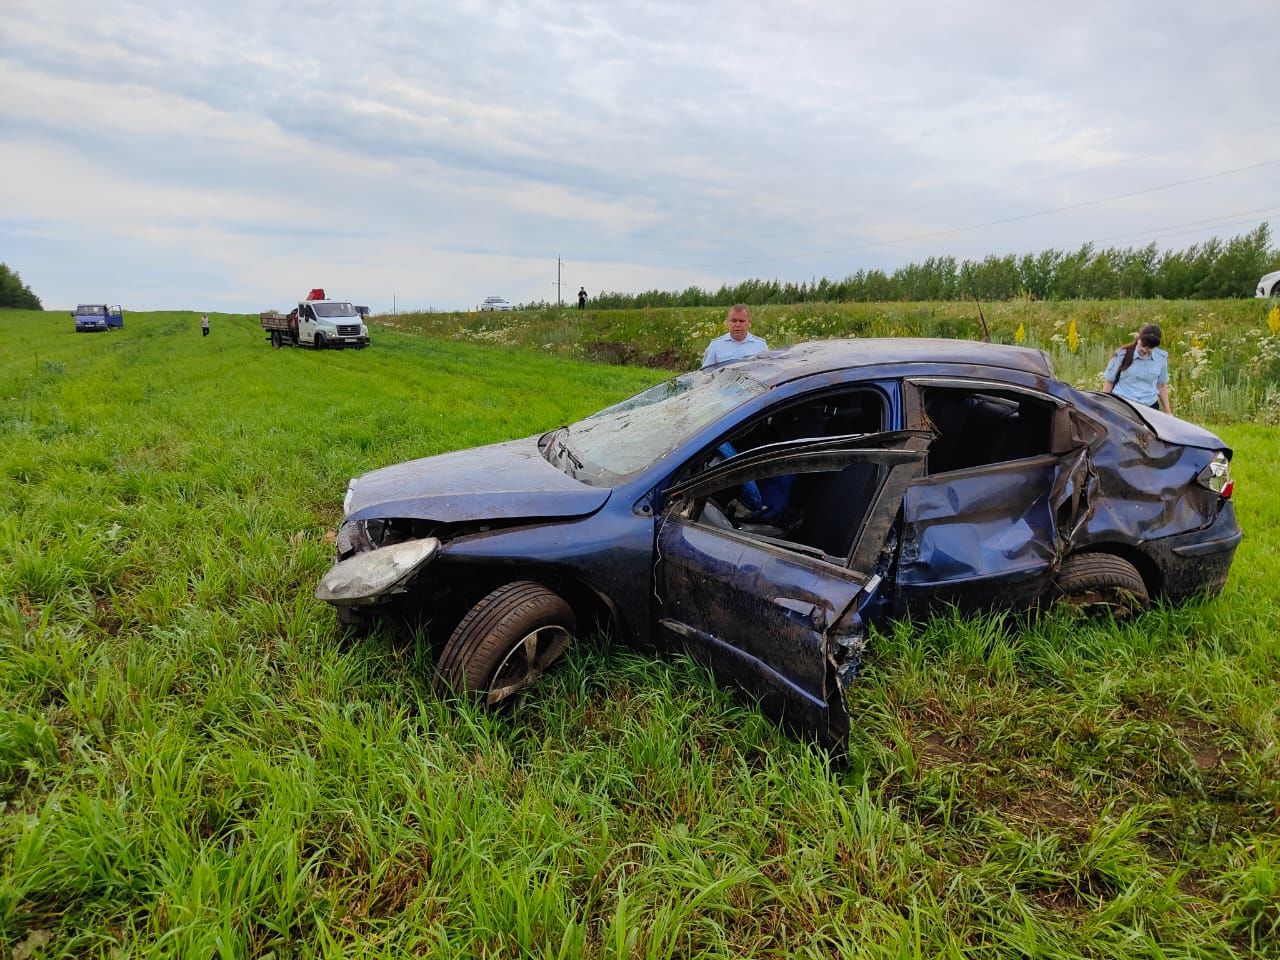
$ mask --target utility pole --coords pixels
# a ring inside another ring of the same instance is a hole
[[[558,307],[562,306],[561,287],[561,274],[562,260],[557,256],[557,279],[555,283],[557,290],[557,305]]]

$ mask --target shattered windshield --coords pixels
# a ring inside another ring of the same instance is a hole
[[[734,367],[692,372],[653,387],[567,427],[545,434],[538,443],[545,459],[575,478],[592,485],[607,485],[623,480],[664,456],[723,415],[769,388]]]
[[[321,318],[346,318],[359,316],[352,303],[346,302],[324,302],[313,304],[316,315]]]

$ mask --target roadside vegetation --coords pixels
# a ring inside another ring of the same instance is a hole
[[[938,620],[878,637],[856,693],[850,758],[840,768],[731,697],[688,661],[656,662],[599,637],[580,644],[512,716],[443,704],[430,692],[431,653],[410,630],[383,625],[363,638],[345,632],[311,591],[326,569],[347,477],[387,463],[549,430],[664,377],[658,370],[585,362],[588,357],[685,363],[719,330],[723,309],[401,317],[373,325],[374,347],[357,353],[270,349],[252,317],[211,315],[212,336],[200,338],[197,313],[130,313],[124,330],[77,336],[64,313],[3,312],[0,363],[0,957],[831,957],[1265,957],[1280,953],[1280,500],[1266,478],[1280,473],[1280,434],[1268,424],[1276,336],[1263,303],[1026,303],[985,307],[994,338],[1046,347],[1075,380],[1100,372],[1105,351],[1152,318],[1164,323],[1175,366],[1175,410],[1199,403],[1235,450],[1236,504],[1246,536],[1221,599],[1152,611],[1126,626],[1070,618]],[[973,335],[971,304],[767,307],[754,328],[774,342],[853,334]]]
[[[1148,323],[1160,323],[1171,359],[1171,391],[1175,412],[1193,421],[1280,423],[1280,301],[1257,299],[1205,301],[1120,300],[1052,302],[1025,300],[982,304],[981,311],[993,341],[1044,349],[1051,356],[1058,376],[1084,389],[1099,389],[1109,356]],[[556,308],[508,312],[418,313],[379,318],[383,324],[436,337],[492,345],[521,346],[560,356],[675,369],[696,368],[709,339],[724,332],[725,309],[717,306],[603,310]],[[834,337],[916,336],[983,339],[983,328],[978,306],[972,303],[812,303],[753,307],[753,331],[775,347]]]
[[[1074,250],[1045,249],[1036,253],[989,255],[980,260],[959,260],[950,256],[936,256],[892,270],[860,270],[841,280],[819,279],[801,283],[751,279],[713,291],[690,287],[682,291],[653,290],[636,294],[602,292],[591,300],[594,307],[608,309],[671,306],[723,306],[739,303],[787,305],[806,302],[966,300],[976,296],[986,301],[1023,299],[1054,300],[1130,298],[1215,299],[1252,296],[1259,276],[1280,268],[1280,249],[1272,247],[1270,224],[1264,221],[1256,229],[1223,241],[1216,237],[1180,250],[1160,250],[1154,242],[1141,247],[1099,247],[1089,242]]]
[[[26,310],[40,310],[42,306],[41,302],[28,285],[23,282],[20,275],[5,264],[0,262],[0,308],[16,308]]]

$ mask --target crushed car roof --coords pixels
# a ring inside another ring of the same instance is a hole
[[[783,349],[768,351],[748,360],[736,363],[749,364],[751,377],[768,384],[777,384],[800,377],[852,368],[911,363],[970,364],[1009,369],[1041,376],[1052,376],[1052,366],[1046,354],[1036,349],[966,340],[935,338],[865,338],[810,342]]]

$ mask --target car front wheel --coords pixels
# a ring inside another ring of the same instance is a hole
[[[516,581],[498,588],[479,601],[464,617],[445,644],[437,664],[435,685],[440,692],[473,696],[492,707],[508,701],[537,680],[566,650],[572,638],[575,620],[572,610],[562,597],[540,584],[529,581]]]
[[[1109,613],[1117,619],[1125,619],[1136,615],[1150,606],[1150,597],[1141,575],[1131,563],[1121,557],[1105,553],[1082,553],[1067,557],[1062,563],[1053,584],[1050,598],[1055,602],[1092,614]]]

